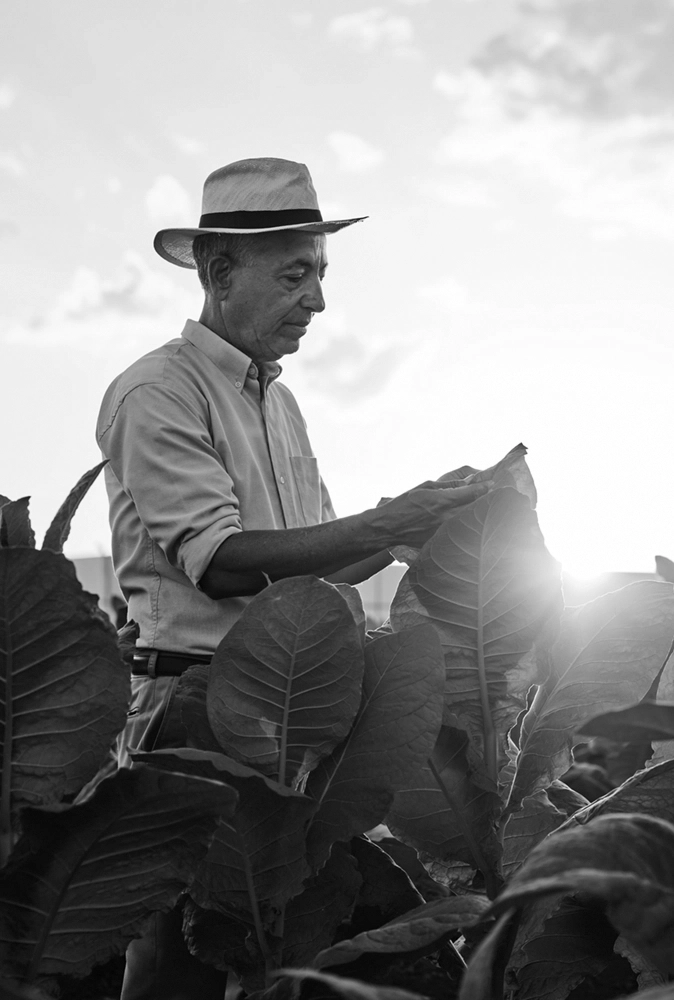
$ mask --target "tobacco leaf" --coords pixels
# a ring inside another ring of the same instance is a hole
[[[590,800],[581,793],[565,784],[563,780],[555,779],[548,787],[545,791],[549,800],[555,808],[567,816],[571,816],[588,805]]]
[[[501,804],[496,787],[485,774],[481,761],[471,749],[467,734],[444,725],[430,759],[416,771],[408,785],[396,793],[393,806],[387,817],[387,824],[397,838],[417,849],[424,864],[430,861],[442,862],[459,861],[481,870],[487,879],[497,880],[501,851],[496,826]]]
[[[528,498],[509,486],[486,495],[443,523],[408,571],[391,606],[391,622],[396,632],[416,621],[430,621],[441,639],[446,667],[445,722],[451,722],[448,712],[456,718],[456,725],[469,733],[472,743],[485,760],[488,774],[494,781],[506,760],[506,735],[525,706],[528,689],[537,679],[536,659],[527,655],[547,621],[560,610],[562,602],[559,565],[549,555]]]
[[[627,960],[636,978],[639,991],[642,992],[650,987],[663,985],[666,981],[665,977],[661,974],[653,964],[649,962],[630,945],[624,937],[618,936],[613,947],[614,952]],[[674,984],[671,990],[674,994]]]
[[[639,814],[613,814],[596,818],[591,823],[558,832],[535,848],[528,859],[514,875],[487,915],[495,915],[514,906],[521,907],[540,897],[564,895],[575,891],[605,904],[607,916],[618,932],[663,973],[674,973],[674,825],[660,819]]]
[[[223,782],[236,790],[238,797],[235,811],[219,823],[210,850],[195,874],[189,893],[198,905],[228,914],[250,923],[256,907],[279,907],[302,890],[303,881],[311,874],[305,855],[305,832],[307,824],[318,806],[312,799],[279,783],[224,755],[189,748],[132,754],[133,760],[174,771],[178,770]]]
[[[578,732],[579,734],[605,737],[617,741],[633,743],[655,740],[674,740],[674,703],[650,702],[641,701],[624,709],[595,716],[583,723]]]
[[[590,803],[574,813],[559,829],[564,830],[585,824],[597,817],[617,813],[639,813],[660,818],[674,824],[674,760],[668,760],[650,768],[638,772],[620,786],[596,801]]]
[[[674,562],[665,556],[655,555],[656,573],[662,577],[662,579],[668,582],[674,582]]]
[[[347,736],[359,707],[363,669],[362,639],[348,604],[336,588],[312,575],[281,580],[264,590],[250,603],[217,648],[210,667],[208,689],[208,715],[213,732],[225,753],[285,784],[296,783]]]
[[[466,465],[440,476],[437,481],[452,485],[460,486],[490,481],[494,484],[494,488],[513,487],[528,498],[532,508],[536,507],[537,497],[536,488],[525,458],[527,451],[526,447],[520,443],[512,449],[495,465],[485,470],[477,470],[470,466]],[[400,562],[411,565],[419,555],[420,550],[410,546],[397,546],[391,549],[392,555]],[[387,498],[379,503],[389,502]],[[451,516],[457,516],[454,512]]]
[[[346,584],[337,584],[333,585],[338,592],[345,600],[351,612],[357,627],[363,646],[366,640],[366,636],[367,618],[360,593],[356,587]]]
[[[93,468],[84,473],[75,485],[57,512],[45,535],[42,547],[59,553],[63,551],[63,547],[69,535],[72,519],[85,495],[108,461],[106,459]]]
[[[429,1000],[424,995],[393,986],[383,985],[376,985],[345,977],[337,976],[310,969],[281,969],[273,975],[297,980],[301,982],[305,980],[313,981],[327,987],[345,1000]],[[278,987],[274,986],[261,994],[257,994],[248,998],[248,1000],[280,1000],[289,996],[288,991],[279,991]],[[285,986],[282,978],[277,986]]]
[[[414,953],[419,956],[430,951],[436,950],[452,931],[472,926],[479,922],[488,905],[488,901],[479,896],[446,898],[425,903],[411,911],[397,917],[383,926],[366,931],[350,939],[341,941],[316,955],[312,965],[318,969],[350,963],[366,953]]]
[[[209,910],[199,907],[188,895],[183,905],[183,934],[190,953],[201,961],[222,971],[233,971],[248,994],[265,987],[265,959],[260,949],[253,925],[214,910]]]
[[[14,501],[3,498],[3,502],[0,506],[0,548],[27,547],[25,548],[35,548],[35,535],[31,525],[29,513],[29,505],[30,497],[27,496]]]
[[[309,965],[317,953],[331,944],[338,928],[352,911],[363,882],[355,859],[344,844],[335,844],[326,863],[318,873],[307,881],[303,891],[286,904],[283,943],[283,962],[289,966],[298,967]]]
[[[351,923],[353,933],[381,925],[417,907],[426,901],[412,882],[407,872],[396,863],[387,851],[363,836],[352,838],[350,845],[350,851],[356,861],[362,881]]]
[[[222,753],[222,749],[211,728],[207,710],[207,698],[209,669],[207,665],[196,664],[190,667],[180,676],[174,697],[174,704],[185,730],[185,745],[197,749]]]
[[[508,975],[517,985],[517,1000],[565,1000],[573,990],[582,983],[601,981],[616,960],[614,946],[617,934],[598,906],[581,906],[574,900],[568,899],[555,906],[538,934],[528,940],[522,949],[521,962],[511,962]]]
[[[307,792],[321,804],[310,828],[308,845],[313,867],[321,867],[334,840],[347,841],[382,822],[398,789],[405,787],[432,750],[440,724],[442,710],[443,664],[438,641],[432,628],[426,626],[397,634],[384,635],[365,646],[365,667],[362,702],[354,725],[347,739],[308,777]]]
[[[506,963],[510,953],[519,918],[517,911],[513,909],[502,914],[488,933],[473,952],[462,980],[458,1000],[503,1000],[503,983]]]
[[[581,607],[564,609],[560,635],[546,650],[548,677],[537,690],[531,706],[522,720],[519,743],[520,753],[506,811],[515,810],[521,801],[538,787],[544,787],[567,770],[571,762],[571,747],[577,740],[574,735],[580,726],[599,711],[619,709],[637,700],[643,695],[662,666],[674,633],[674,593],[668,584],[643,580],[601,597]]]
[[[554,830],[561,826],[566,821],[566,813],[561,812],[553,805],[544,789],[538,789],[535,793],[525,799],[520,810],[509,816],[504,829],[504,844],[502,868],[503,875],[507,878],[515,872],[527,858],[535,846]]]
[[[492,481],[497,488],[509,486],[513,487],[528,498],[532,507],[536,507],[537,493],[533,478],[525,460],[527,449],[521,442],[512,449],[495,465],[485,470],[474,470],[467,466],[441,476],[439,481],[455,483],[469,484]],[[466,472],[465,477],[460,474]]]
[[[5,680],[0,693],[3,783],[3,817],[8,816],[10,786],[12,807],[15,811],[21,804],[40,805],[56,802],[65,796],[75,794],[97,773],[117,733],[124,727],[130,691],[129,673],[120,658],[115,631],[106,617],[100,613],[94,597],[81,589],[72,563],[60,554],[28,548],[0,549],[0,674]]]
[[[23,834],[0,878],[0,940],[4,974],[31,981],[38,975],[67,974],[81,976],[125,947],[151,912],[170,909],[191,879],[193,870],[208,850],[219,817],[233,811],[237,793],[226,785],[181,774],[164,774],[151,768],[121,769],[100,783],[89,799],[79,805],[24,809],[22,816]]]

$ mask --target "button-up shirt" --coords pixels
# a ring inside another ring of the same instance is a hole
[[[213,601],[197,587],[217,548],[232,534],[251,529],[280,529],[314,525],[336,517],[321,477],[298,405],[289,390],[277,381],[280,366],[269,363],[258,370],[248,357],[198,322],[188,321],[181,337],[142,357],[114,381],[105,394],[98,421],[97,440],[109,463],[105,469],[112,533],[112,556],[119,583],[129,605],[129,615],[141,626],[138,647],[210,655],[250,600],[244,596]]]

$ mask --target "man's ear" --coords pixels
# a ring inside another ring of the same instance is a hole
[[[209,261],[207,271],[211,295],[218,300],[226,299],[231,286],[232,267],[232,263],[229,257],[223,254],[215,256]]]

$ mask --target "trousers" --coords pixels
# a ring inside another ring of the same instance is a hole
[[[141,937],[134,939],[127,948],[125,973],[120,1000],[223,1000],[228,974],[203,963],[190,954],[182,934],[182,911],[179,905],[172,912],[151,914]],[[132,677],[132,697],[126,726],[116,743],[116,755],[119,766],[134,766],[127,752],[129,747],[147,752],[157,749],[185,745],[182,725],[177,713],[171,711],[179,677],[143,677]]]

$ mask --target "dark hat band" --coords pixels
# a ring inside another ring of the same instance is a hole
[[[315,209],[290,209],[271,211],[242,211],[202,214],[199,224],[199,228],[223,229],[260,229],[311,223],[319,223],[323,221],[320,211]]]

